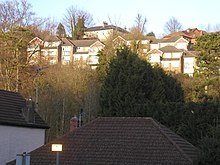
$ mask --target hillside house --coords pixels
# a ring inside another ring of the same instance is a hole
[[[172,35],[169,37],[167,36],[164,38],[156,40],[150,43],[150,49],[151,49],[148,53],[147,58],[152,65],[158,64],[167,71],[171,71],[175,73],[179,73],[188,74],[189,76],[193,76],[196,58],[195,59],[196,56],[192,50],[192,46],[190,38],[190,35],[188,38],[184,36],[185,34],[186,33],[180,32],[173,33],[177,34],[178,33],[182,34],[183,33],[184,35],[176,35],[172,36]]]
[[[51,152],[51,144],[62,144],[64,149],[60,153],[60,164],[65,165],[73,165],[86,164],[95,165],[99,164],[112,165],[121,164],[132,165],[137,164],[162,165],[191,165],[195,165],[198,154],[198,150],[194,146],[167,128],[151,118],[125,117],[109,117],[105,118],[98,118],[79,128],[75,129],[71,129],[71,131],[62,137],[51,142],[31,152],[30,151],[31,159],[31,165],[54,165],[56,160],[56,153]],[[6,164],[9,165],[15,165],[15,161]],[[72,122],[70,129],[77,125]]]
[[[103,22],[102,26],[96,26],[88,28],[85,29],[84,33],[84,35],[85,33],[84,38],[94,38],[98,39],[103,42],[104,41],[105,41],[111,36],[123,34],[127,33],[129,32],[125,31],[127,30],[120,27],[112,25],[108,25],[108,23],[107,22]]]
[[[79,62],[90,66],[93,68],[97,67],[98,61],[98,57],[97,55],[99,51],[103,49],[105,45],[100,41],[96,39],[90,40],[71,40],[67,38],[60,38],[56,36],[50,36],[52,37],[48,37],[44,40],[42,40],[37,37],[30,41],[29,46],[27,50],[29,55],[29,63],[34,65],[35,64],[41,64],[45,65],[47,64],[51,65],[60,63],[64,65],[72,63],[78,64]]]
[[[102,50],[103,49],[105,45],[101,42],[98,40],[74,40],[71,42],[75,45],[76,49],[73,55],[73,61],[74,63],[81,62],[86,64],[94,68],[97,66],[98,62],[98,52]]]
[[[43,45],[43,40],[37,37],[34,38],[29,42],[27,50],[28,55],[27,60],[30,64],[34,64],[41,63],[41,48]]]
[[[208,32],[206,32],[202,30],[200,30],[196,28],[188,28],[188,29],[181,31],[174,32],[169,34],[170,35],[168,35],[163,38],[169,38],[175,36],[181,36],[187,39],[193,44],[195,44],[195,42],[196,38],[203,35],[207,33]]]
[[[141,37],[143,38],[138,39],[134,39],[128,36],[124,35],[122,36],[121,35],[117,36],[114,40],[113,38],[113,46],[115,49],[123,47],[125,45],[129,47],[136,47],[138,50],[138,54],[142,56],[146,56],[146,55],[148,52],[150,48],[150,44],[152,41],[153,37],[145,36]]]
[[[45,144],[45,130],[49,128],[47,124],[43,120],[34,109],[34,103],[30,100],[26,101],[19,93],[6,91],[4,90],[0,90],[0,165],[4,165],[15,158],[17,154],[21,154],[24,152],[30,152],[41,146]]]

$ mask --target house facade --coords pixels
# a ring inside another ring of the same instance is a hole
[[[172,35],[161,39],[155,40],[151,43],[150,44],[150,50],[148,53],[147,58],[152,65],[158,64],[167,71],[171,71],[175,73],[181,73],[186,74],[190,76],[193,76],[196,58],[196,55],[191,50],[192,47],[190,37],[186,38],[182,35],[178,36],[179,35],[172,36]]]
[[[60,38],[56,36],[52,37],[49,37],[44,40],[42,40],[37,37],[30,41],[29,46],[27,50],[29,55],[29,60],[28,60],[30,64],[46,64],[51,65],[61,63],[59,64],[66,65],[71,63],[74,64],[80,63],[82,64],[91,66],[91,68],[95,68],[97,66],[98,62],[98,52],[103,49],[105,45],[100,41],[96,39],[90,40],[91,39],[83,40],[71,40],[67,38]]]
[[[34,105],[31,100],[27,101],[18,93],[1,90],[0,91],[0,148],[0,164],[3,165],[12,160],[15,159],[17,154],[21,154],[24,152],[30,152],[39,147],[45,144],[45,130],[49,128],[48,126],[37,113],[34,109]]]

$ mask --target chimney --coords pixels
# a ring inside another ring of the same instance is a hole
[[[107,26],[109,24],[105,21],[103,21],[103,27]]]
[[[74,132],[77,128],[78,124],[78,120],[76,116],[75,116],[71,118],[70,121],[70,132]]]
[[[34,102],[33,102],[31,97],[29,97],[26,103],[26,108],[23,109],[23,114],[25,118],[25,120],[29,123],[35,123],[35,119],[34,112],[35,105]]]

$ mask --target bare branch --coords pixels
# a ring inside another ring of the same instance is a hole
[[[166,23],[164,26],[164,30],[167,34],[177,31],[182,30],[182,28],[183,28],[181,23],[174,17],[171,17]]]

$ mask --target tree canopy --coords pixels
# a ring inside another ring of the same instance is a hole
[[[198,75],[202,75],[207,78],[209,77],[216,76],[220,76],[220,32],[215,32],[217,33],[211,33],[203,35],[198,38],[197,37],[195,48],[199,53],[197,57],[197,67],[196,72]]]
[[[105,116],[142,116],[140,108],[141,106],[150,102],[156,103],[157,102],[164,102],[183,101],[183,95],[181,87],[172,78],[167,76],[162,70],[155,71],[147,61],[139,58],[137,54],[134,53],[126,47],[117,51],[116,57],[110,62],[109,69],[105,78],[101,89],[100,98],[100,103],[102,110],[101,114]]]
[[[57,28],[56,35],[60,37],[66,37],[66,33],[65,28],[62,23],[59,23],[59,24]]]

